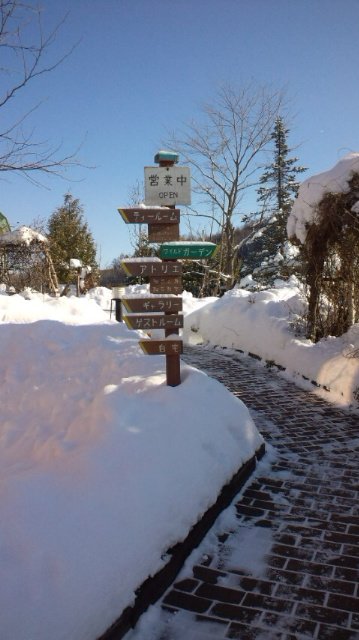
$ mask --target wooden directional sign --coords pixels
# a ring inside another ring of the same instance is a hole
[[[180,220],[180,210],[163,207],[143,208],[139,207],[137,208],[119,208],[118,210],[121,216],[126,223],[139,224],[178,224]]]
[[[150,277],[150,294],[181,294],[183,290],[182,277],[180,276],[161,276],[157,277]]]
[[[178,276],[182,274],[182,264],[175,262],[163,262],[159,259],[153,260],[145,260],[141,258],[139,259],[128,259],[121,261],[121,265],[127,274],[131,276],[166,276],[170,277],[174,276]]]
[[[124,319],[128,328],[136,330],[165,329],[177,329],[183,327],[183,315],[173,314],[164,315],[160,314],[150,314],[140,315],[134,314],[124,316]]]
[[[147,313],[145,312],[176,313],[182,311],[183,306],[181,297],[167,296],[169,297],[155,297],[147,298],[143,297],[137,298],[123,298],[122,303],[129,313]]]
[[[164,224],[152,223],[148,225],[148,241],[151,243],[159,243],[171,241],[179,240],[179,224]]]
[[[143,340],[138,342],[142,350],[148,355],[158,355],[177,356],[183,353],[183,344],[182,340],[173,339],[155,340],[149,339],[151,340]]]
[[[160,250],[160,258],[167,259],[185,259],[189,260],[194,259],[203,259],[208,258],[214,255],[218,246],[210,242],[168,242],[161,245]]]

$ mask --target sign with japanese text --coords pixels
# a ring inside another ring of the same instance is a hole
[[[128,313],[124,318],[127,325],[130,329],[150,331],[160,329],[164,330],[164,340],[145,340],[138,343],[146,354],[162,354],[166,356],[166,377],[168,386],[176,386],[181,383],[180,370],[180,355],[183,351],[183,341],[176,338],[183,327],[182,300],[178,295],[183,292],[182,273],[182,264],[176,260],[181,257],[181,250],[178,245],[182,246],[185,258],[190,259],[197,257],[204,258],[209,256],[209,248],[199,250],[199,255],[179,241],[180,210],[176,208],[177,204],[189,205],[191,201],[190,171],[188,167],[177,166],[178,154],[172,151],[160,150],[153,159],[160,165],[144,167],[145,183],[145,205],[117,209],[126,224],[148,224],[148,241],[166,247],[160,257],[134,258],[121,261],[121,266],[128,275],[148,278],[151,297],[145,298],[136,298],[128,297],[121,300]],[[171,244],[176,245],[176,249],[169,249]]]
[[[180,276],[161,276],[157,277],[150,277],[150,294],[181,294],[183,290],[182,277]]]
[[[174,241],[179,240],[179,224],[154,224],[150,223],[152,224],[148,224],[148,242],[153,243],[158,243],[170,241]]]
[[[148,355],[166,355],[170,356],[179,355],[183,353],[183,341],[178,339],[174,340],[169,339],[159,340],[155,340],[149,339],[140,341],[139,340],[139,344],[142,350]]]
[[[189,205],[191,201],[190,171],[188,167],[183,167],[177,165],[162,167],[144,167],[145,181],[145,201],[146,205],[174,205],[178,204]]]
[[[216,244],[208,242],[169,242],[161,245],[159,254],[162,259],[205,259],[213,256],[218,248]]]
[[[183,305],[181,297],[169,296],[167,297],[155,297],[147,298],[143,297],[137,298],[123,298],[122,303],[129,313],[153,313],[157,312],[162,313],[176,313],[182,311]]]
[[[126,259],[121,262],[121,266],[128,275],[133,276],[149,276],[147,277],[156,276],[178,276],[182,274],[182,264],[175,262],[150,261],[132,259]]]
[[[180,220],[180,209],[158,208],[143,208],[139,207],[137,208],[119,208],[118,210],[122,218],[126,223],[139,224],[178,224]]]
[[[183,327],[183,315],[173,314],[163,315],[165,314],[147,314],[141,315],[133,314],[124,316],[124,319],[128,328],[136,330],[166,329],[177,329]]]

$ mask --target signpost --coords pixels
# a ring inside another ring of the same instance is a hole
[[[161,243],[159,254],[161,258],[140,258],[123,260],[121,264],[126,273],[133,276],[149,277],[151,298],[123,298],[122,302],[129,315],[123,317],[129,328],[140,330],[164,329],[165,335],[164,340],[148,339],[139,341],[140,348],[148,355],[166,355],[166,377],[168,386],[176,386],[180,384],[180,355],[183,351],[183,343],[178,336],[179,329],[183,327],[183,316],[178,314],[182,309],[182,299],[174,296],[182,293],[182,266],[176,259],[203,259],[212,256],[216,249],[216,244],[205,242],[179,242],[179,233],[180,211],[176,207],[177,203],[187,205],[191,203],[190,172],[188,167],[175,166],[178,162],[178,155],[170,151],[159,151],[154,158],[159,167],[144,167],[145,179],[145,207],[119,208],[118,211],[125,222],[131,224],[148,224],[148,236],[149,242]]]

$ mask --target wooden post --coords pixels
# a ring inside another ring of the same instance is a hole
[[[166,355],[166,377],[167,385],[173,387],[177,386],[181,384],[180,365],[180,354],[175,354],[173,355]],[[159,162],[158,163],[160,167],[170,167],[174,165],[176,161],[175,159],[161,159],[161,154],[156,154],[155,158],[155,162]],[[165,338],[172,334],[179,335],[179,329],[165,329]],[[170,205],[171,210],[177,207],[174,205]],[[165,311],[165,315],[167,315],[171,312]],[[164,260],[164,262],[172,262],[169,260]]]

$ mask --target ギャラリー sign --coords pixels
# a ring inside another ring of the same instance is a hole
[[[165,312],[170,314],[182,311],[183,306],[181,297],[173,296],[168,296],[164,297],[152,297],[148,298],[144,297],[136,298],[123,298],[122,302],[129,314],[130,313],[149,313],[153,312],[165,313]]]

